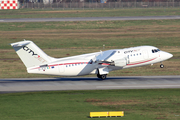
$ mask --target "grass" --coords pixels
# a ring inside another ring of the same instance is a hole
[[[160,16],[164,15],[165,16],[176,15],[180,15],[179,10],[179,8],[141,8],[138,8],[134,9],[107,9],[101,10],[103,9],[97,10],[53,10],[43,9],[45,10],[39,9],[27,9],[9,10],[1,10],[0,13],[0,17],[1,19],[10,18],[56,18],[75,17],[109,17],[128,16]]]
[[[8,120],[41,120],[41,119],[45,120],[54,119],[52,120],[60,119],[67,120],[71,119],[76,120],[80,120],[93,119],[88,117],[90,112],[103,111],[125,111],[125,116],[121,118],[111,117],[113,118],[104,118],[106,119],[110,119],[114,120],[118,119],[127,120],[144,120],[144,119],[148,120],[157,119],[176,120],[180,119],[179,112],[180,114],[180,102],[179,89],[152,89],[150,90],[106,90],[100,91],[102,90],[90,91],[70,91],[50,92],[22,93],[4,94],[0,94],[0,101],[1,105],[0,110],[0,118]]]
[[[0,62],[1,66],[0,73],[0,78],[9,78],[14,77],[18,78],[29,77],[52,77],[54,76],[27,74],[25,67],[9,44],[15,42],[20,41],[24,39],[31,40],[46,52],[50,56],[58,58],[71,56],[99,51],[99,50],[118,49],[136,46],[146,45],[150,45],[155,46],[165,51],[172,53],[174,57],[168,61],[164,62],[165,68],[160,70],[158,63],[153,66],[147,66],[110,72],[109,76],[117,76],[158,75],[180,75],[179,71],[180,65],[179,59],[180,57],[180,50],[179,52],[180,44],[179,40],[180,36],[180,26],[179,24],[180,20],[145,20],[143,21],[86,21],[78,22],[55,22],[21,23],[0,23]],[[103,49],[103,45],[106,47]]]
[[[9,44],[15,42],[25,39],[28,39],[33,41],[49,55],[56,57],[64,57],[104,50],[129,47],[143,45],[151,45],[156,46],[165,51],[170,52],[174,55],[173,59],[164,62],[165,68],[160,69],[158,63],[153,66],[147,66],[111,72],[109,76],[154,75],[179,75],[180,68],[180,64],[179,60],[180,56],[179,45],[180,47],[179,36],[180,38],[179,29],[180,31],[179,20],[148,20],[144,21],[110,21],[64,22],[50,22],[28,23],[0,23],[0,62],[1,66],[0,73],[0,78],[54,77],[54,76],[27,74],[25,67]],[[118,119],[127,120],[152,120],[157,119],[176,120],[180,119],[180,102],[179,89],[153,89],[149,90],[104,90],[80,91],[38,92],[20,93],[0,94],[0,118],[3,120],[54,120],[58,119],[67,120],[71,119],[76,120],[84,120],[89,119],[89,112],[98,111],[125,111],[125,116],[121,118],[104,118],[114,120]],[[178,9],[166,9],[166,12],[161,9],[135,9],[129,10],[108,10],[104,11],[100,10],[81,11],[81,10],[76,11],[44,10],[28,10],[0,11],[0,18],[19,18],[54,17],[79,17],[87,15],[87,11],[92,16],[97,16],[102,14],[102,16],[126,16],[131,15],[135,16],[142,15],[179,15]],[[105,43],[105,49],[101,46]],[[81,12],[84,14],[79,14]]]
[[[104,44],[108,47],[113,46],[114,48],[134,46],[143,45],[153,45],[158,47],[165,46],[179,46],[180,43],[178,39],[179,37],[179,24],[180,20],[147,20],[143,21],[98,21],[76,22],[51,22],[29,23],[0,23],[0,36],[1,34],[0,43],[0,49],[6,49],[6,48],[10,49],[9,43],[14,42],[21,39],[29,39],[33,40],[36,44],[42,48],[64,48],[71,47],[75,48],[90,47],[99,47]],[[6,39],[6,41],[3,40]],[[44,41],[42,42],[39,41]]]

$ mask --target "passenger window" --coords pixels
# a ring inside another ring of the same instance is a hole
[[[154,50],[152,50],[152,53],[154,53]]]

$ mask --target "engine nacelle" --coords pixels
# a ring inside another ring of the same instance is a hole
[[[120,59],[114,60],[114,63],[110,64],[118,67],[125,67],[123,66],[127,65],[127,60],[124,58]]]

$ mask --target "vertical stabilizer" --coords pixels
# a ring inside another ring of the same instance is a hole
[[[36,45],[31,41],[27,40],[29,41],[24,41],[13,43],[11,43],[11,45],[14,49],[20,58],[27,68],[30,67],[36,66],[39,65],[43,65],[48,63],[51,62],[51,58],[46,54]]]

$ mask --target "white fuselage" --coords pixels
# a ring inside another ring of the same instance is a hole
[[[96,69],[102,69],[101,73],[107,74],[111,71],[116,70],[128,68],[142,66],[156,63],[161,62],[168,59],[172,57],[172,54],[162,51],[161,52],[158,48],[151,46],[141,46],[137,47],[133,47],[131,48],[120,49],[108,50],[110,51],[114,51],[114,54],[108,58],[107,59],[108,62],[102,62],[100,63],[96,61],[98,60],[94,60],[101,52],[92,53],[81,55],[64,58],[56,59],[52,62],[44,65],[33,67],[27,68],[28,73],[48,74],[51,75],[70,76],[76,76],[92,74],[98,74],[98,70]],[[120,61],[122,65],[118,66],[110,64],[110,62],[114,62],[113,61],[118,64],[119,60]]]

